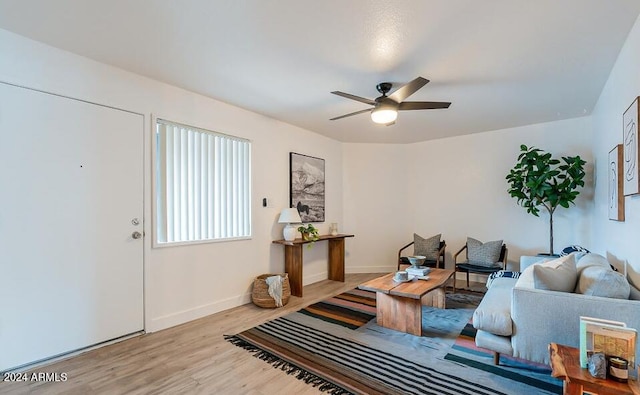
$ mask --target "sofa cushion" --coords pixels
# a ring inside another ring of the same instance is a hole
[[[533,267],[542,263],[536,263],[530,266],[529,266],[522,271],[519,278],[516,283],[515,287],[532,289],[535,288],[533,277]]]
[[[575,288],[577,280],[577,274],[575,257],[574,253],[569,255],[560,257],[560,258],[537,265],[532,265],[534,285],[535,289],[566,292],[573,292]]]
[[[632,300],[640,300],[640,290],[632,284],[630,282],[630,292],[629,299]]]
[[[425,256],[427,261],[434,261],[438,259],[438,253],[441,237],[441,233],[426,239],[414,233],[414,255],[418,255]]]
[[[555,261],[555,259],[546,258],[542,257],[535,257],[540,259],[533,263],[528,265],[521,273],[519,278],[515,286],[521,288],[535,289],[535,286],[533,274],[534,266],[544,264]],[[534,260],[533,258],[528,260],[530,261]]]
[[[473,324],[474,328],[497,335],[508,336],[512,334],[511,303],[512,288],[517,280],[510,278],[496,278],[491,288],[485,295],[481,302],[474,312],[473,317]]]
[[[490,267],[501,266],[499,262],[503,241],[499,240],[483,243],[475,239],[468,237],[467,240],[467,256],[470,264]]]
[[[485,331],[480,330],[476,332],[475,342],[477,347],[483,348],[497,352],[501,354],[509,355],[513,355],[513,349],[511,340],[511,336],[497,336]]]
[[[576,268],[579,276],[583,270],[588,267],[597,266],[607,268],[612,268],[610,264],[606,258],[598,254],[593,253],[589,253],[577,259]]]
[[[607,267],[597,266],[593,266],[583,269],[578,281],[576,292],[587,295],[613,298],[624,299],[629,299],[631,288],[629,283],[626,278],[622,273],[616,272]]]

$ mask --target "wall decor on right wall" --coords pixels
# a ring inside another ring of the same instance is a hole
[[[608,207],[609,219],[619,221],[624,221],[625,217],[624,204],[624,199],[622,175],[623,175],[623,148],[622,144],[618,144],[609,152],[608,185],[609,209]]]
[[[638,118],[640,102],[637,97],[628,109],[623,113],[623,135],[624,157],[623,170],[624,196],[626,196],[640,193],[640,174],[638,164],[639,145],[638,136]]]

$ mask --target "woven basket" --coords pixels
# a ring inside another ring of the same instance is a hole
[[[266,278],[276,275],[276,274],[264,274],[257,277],[254,281],[252,295],[252,300],[255,305],[264,308],[276,308],[275,300],[268,294],[268,286],[266,283]],[[283,277],[282,290],[282,301],[284,307],[289,301],[291,294],[288,274],[284,273],[285,274],[277,274]]]

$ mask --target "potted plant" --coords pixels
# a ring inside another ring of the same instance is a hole
[[[587,163],[578,156],[561,157],[561,160],[552,158],[552,155],[534,147],[529,148],[525,145],[521,145],[517,162],[506,177],[509,185],[508,194],[517,199],[517,203],[526,209],[528,213],[539,216],[540,206],[544,207],[549,212],[549,223],[550,235],[549,254],[554,256],[553,235],[553,214],[558,207],[568,208],[575,200],[579,194],[578,187],[584,187],[584,179],[585,175],[584,166]]]
[[[311,224],[306,224],[308,225],[302,225],[297,228],[298,231],[302,234],[302,238],[307,241],[311,241],[310,247],[315,241],[319,240],[319,238],[318,229],[316,228]]]

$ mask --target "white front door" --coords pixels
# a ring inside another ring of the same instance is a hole
[[[0,301],[0,371],[82,348],[143,330],[143,240],[132,236],[134,232],[143,233],[143,115],[0,83]]]

